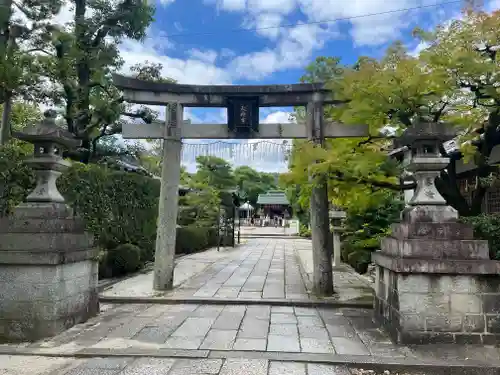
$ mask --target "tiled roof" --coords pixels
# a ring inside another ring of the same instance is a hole
[[[269,191],[268,193],[264,194],[260,194],[258,197],[257,204],[266,205],[288,205],[290,204],[284,192],[280,191]]]

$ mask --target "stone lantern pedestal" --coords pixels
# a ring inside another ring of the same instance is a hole
[[[73,147],[79,144],[68,134],[55,126],[55,113],[47,111],[43,122],[21,133],[13,134],[18,138],[34,144],[34,157],[26,162],[33,167],[37,177],[37,185],[25,202],[16,207],[11,215],[0,219],[0,342],[31,341],[52,336],[97,314],[99,310],[97,285],[98,277],[97,251],[92,234],[86,233],[83,221],[74,215],[72,209],[64,203],[64,199],[56,188],[56,181],[59,176],[69,165],[61,156],[63,148]]]
[[[329,216],[331,223],[332,236],[333,244],[333,262],[332,267],[339,267],[341,264],[341,244],[340,235],[343,230],[342,224],[342,220],[346,218],[346,212],[334,209],[330,209],[329,212]]]
[[[450,343],[473,343],[494,344],[500,340],[500,262],[490,260],[487,241],[475,240],[470,226],[458,222],[458,213],[444,201],[434,184],[435,179],[448,164],[449,160],[440,156],[439,144],[448,137],[445,125],[432,123],[420,123],[407,130],[403,136],[413,153],[408,168],[417,180],[417,186],[414,195],[402,213],[402,223],[392,225],[392,234],[381,242],[381,250],[371,256],[376,265],[375,300],[375,319],[385,326],[395,342],[404,344],[441,342]]]

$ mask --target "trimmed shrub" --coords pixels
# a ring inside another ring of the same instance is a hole
[[[124,275],[128,273],[134,272],[140,269],[144,265],[141,261],[141,249],[135,245],[131,244],[122,244],[107,252],[106,264],[111,271],[112,276],[117,276]]]
[[[133,173],[112,170],[98,165],[86,165],[75,163],[58,181],[59,189],[68,202],[85,221],[89,231],[94,233],[101,247],[107,249],[113,249],[122,244],[133,244],[142,249],[141,258],[142,262],[153,260],[156,235],[156,226],[160,181]]]
[[[500,260],[500,214],[483,214],[478,216],[472,217],[462,217],[460,220],[465,223],[473,225],[475,237],[478,239],[487,240],[489,244],[489,248],[490,258],[493,260]]]
[[[366,273],[368,266],[371,262],[371,253],[376,250],[380,249],[380,240],[390,233],[390,225],[399,221],[400,213],[404,206],[404,202],[397,198],[392,194],[388,194],[385,198],[381,200],[375,205],[367,208],[359,209],[352,208],[347,211],[347,216],[345,224],[345,231],[342,236],[343,237],[341,255],[343,261],[349,264],[359,273]]]
[[[213,247],[217,245],[217,233],[215,228],[209,228],[190,226],[182,227],[177,229],[176,248],[176,254],[188,254],[200,251],[210,247]]]
[[[0,147],[0,216],[8,215],[12,208],[22,202],[27,195],[35,186],[35,177],[33,171],[23,162],[25,158],[33,152],[33,147],[23,142],[16,141]]]
[[[303,224],[300,224],[299,231],[299,235],[300,237],[311,238],[311,230],[308,228],[309,227]]]

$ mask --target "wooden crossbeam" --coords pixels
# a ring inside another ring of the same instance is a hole
[[[253,139],[291,139],[289,138],[303,139],[307,138],[307,133],[305,124],[295,123],[269,123],[265,124],[260,124],[259,133],[253,135]],[[228,131],[228,124],[193,124],[185,121],[180,130],[180,138],[187,139],[231,139],[236,137]],[[163,139],[165,136],[165,124],[162,122],[154,122],[149,124],[126,123],[122,129],[122,136],[126,139]],[[368,126],[364,125],[348,125],[337,123],[324,123],[324,138],[339,138],[362,137],[369,135]]]

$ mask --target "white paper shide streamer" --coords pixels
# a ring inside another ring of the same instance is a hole
[[[286,140],[276,142],[270,141],[262,141],[232,142],[216,141],[208,143],[198,143],[184,142],[182,150],[182,160],[186,163],[195,163],[198,156],[214,156],[219,157],[229,162],[237,164],[247,164],[251,162],[272,163],[285,163],[291,150],[291,143]]]

